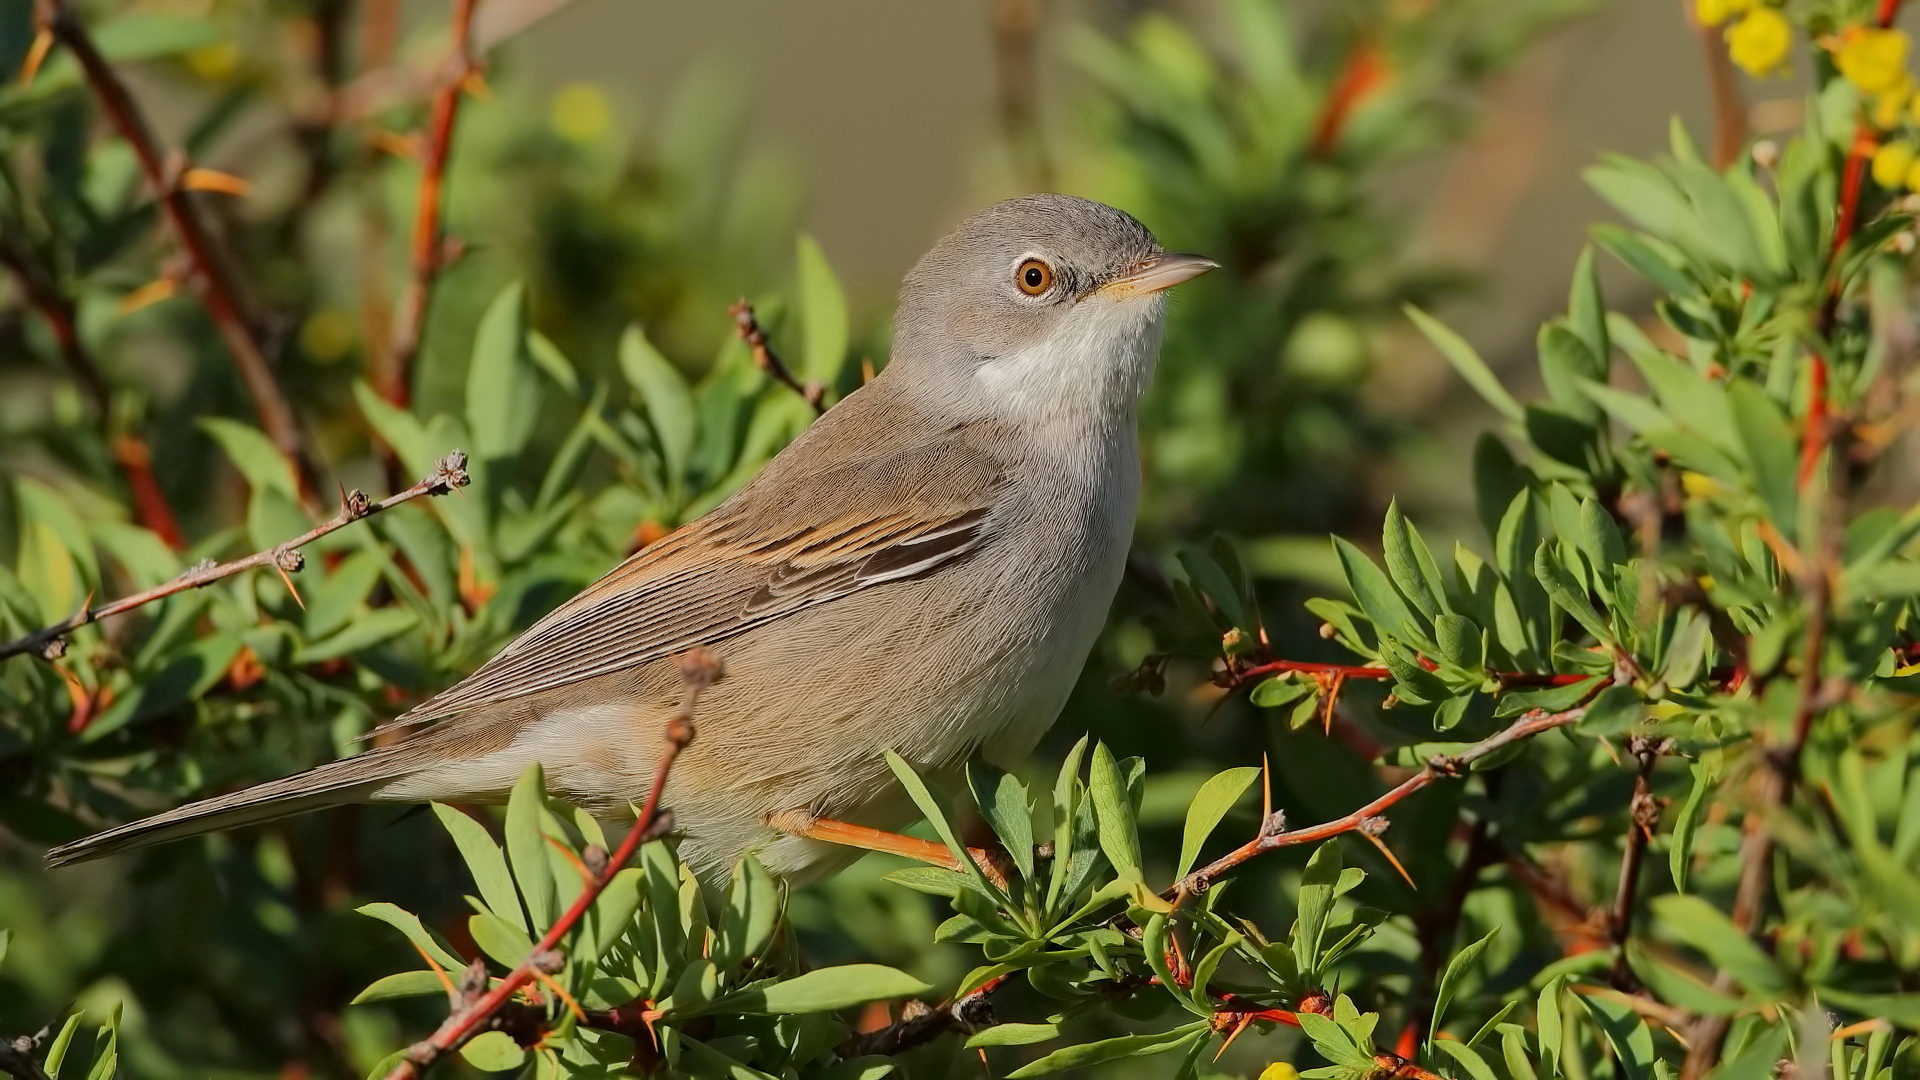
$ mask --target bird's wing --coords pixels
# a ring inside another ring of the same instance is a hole
[[[854,460],[810,467],[822,454],[807,455],[798,463],[778,462],[717,510],[645,548],[536,623],[468,678],[383,726],[382,731],[413,726],[579,682],[704,645],[879,583],[910,578],[966,557],[982,545],[996,497],[1003,489],[1004,469],[978,438],[946,438],[886,452],[857,454]]]

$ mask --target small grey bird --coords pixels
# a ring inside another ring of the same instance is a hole
[[[950,780],[972,755],[1012,769],[1057,717],[1105,619],[1128,552],[1138,485],[1135,410],[1160,346],[1165,290],[1217,265],[1199,256],[1166,253],[1135,218],[1098,202],[1038,194],[998,204],[970,218],[921,259],[901,288],[890,364],[866,386],[845,397],[720,507],[639,552],[523,633],[471,676],[387,724],[402,739],[307,772],[200,801],[51,850],[54,865],[348,802],[499,801],[531,762],[541,762],[551,792],[608,819],[626,819],[647,788],[681,689],[672,657],[698,645],[723,655],[728,677],[700,698],[697,739],[675,768],[664,795],[684,836],[680,853],[704,879],[720,878],[748,850],[771,872],[799,882],[830,873],[860,854],[843,841],[910,823],[915,811],[883,760],[890,748],[930,778]]]

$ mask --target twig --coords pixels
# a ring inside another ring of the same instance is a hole
[[[1712,106],[1714,135],[1711,160],[1715,168],[1726,169],[1739,157],[1748,135],[1746,110],[1730,58],[1719,27],[1703,25],[1696,16],[1693,0],[1683,0],[1684,16],[1702,51]]]
[[[302,482],[302,497],[312,504],[317,471],[309,455],[294,412],[274,376],[243,305],[237,279],[191,193],[181,181],[190,167],[183,154],[166,152],[130,92],[65,0],[36,0],[36,24],[73,53],[109,122],[130,146],[146,180],[198,277],[200,299],[234,362],[266,434],[293,465]]]
[[[75,304],[70,296],[58,287],[48,272],[19,244],[10,240],[0,243],[0,261],[13,273],[26,303],[42,317],[69,369],[94,408],[97,425],[113,459],[120,466],[133,498],[137,521],[176,551],[184,547],[184,536],[152,472],[150,448],[141,437],[134,433],[112,434],[111,391],[97,362],[79,337]]]
[[[19,1080],[50,1080],[48,1075],[34,1057],[35,1052],[50,1033],[50,1029],[43,1029],[32,1036],[22,1036],[11,1039],[0,1039],[0,1072]]]
[[[421,496],[439,496],[468,484],[465,453],[455,450],[440,460],[432,473],[412,487],[374,503],[358,490],[343,494],[339,513],[333,518],[271,548],[225,563],[204,562],[169,582],[97,607],[85,608],[65,620],[43,628],[17,640],[0,645],[0,659],[30,652],[47,660],[56,659],[65,652],[64,636],[75,629],[188,590],[200,588],[250,569],[271,566],[285,574],[300,570],[305,562],[298,549],[345,526]]]
[[[950,1031],[971,1031],[994,1022],[988,998],[1011,977],[1003,974],[990,979],[969,993],[938,1007],[905,1012],[900,1020],[874,1031],[854,1034],[840,1044],[836,1052],[843,1060],[872,1054],[892,1056],[926,1043]]]
[[[1651,793],[1650,778],[1658,758],[1666,747],[1665,740],[1637,735],[1629,741],[1629,751],[1637,759],[1639,766],[1629,804],[1629,819],[1614,902],[1608,917],[1608,938],[1616,953],[1611,975],[1612,984],[1619,990],[1630,991],[1637,988],[1637,981],[1627,963],[1625,945],[1631,933],[1635,899],[1646,849],[1659,820],[1660,804]]]
[[[422,171],[410,244],[411,273],[399,306],[392,343],[375,386],[389,402],[404,407],[410,396],[409,373],[420,347],[430,297],[437,274],[446,263],[441,218],[447,164],[460,105],[467,84],[478,69],[471,47],[473,15],[477,0],[454,0],[451,50],[433,99],[422,159]]]
[[[1271,660],[1229,673],[1230,685],[1235,686],[1269,675],[1292,672],[1373,680],[1387,680],[1393,677],[1390,670],[1381,666],[1356,666],[1293,660]],[[1512,672],[1508,671],[1489,671],[1489,675],[1505,686],[1555,687],[1571,685],[1594,678],[1589,674]]]
[[[772,349],[765,331],[758,322],[750,303],[743,297],[728,309],[733,319],[737,336],[750,348],[754,365],[777,382],[796,393],[818,414],[823,414],[827,407],[824,401],[825,387],[817,381],[800,382]]]
[[[675,658],[682,682],[682,697],[679,709],[665,726],[665,747],[634,823],[610,857],[606,858],[575,900],[545,932],[526,959],[484,993],[462,993],[463,1001],[429,1038],[413,1045],[388,1074],[386,1080],[416,1080],[440,1057],[459,1048],[492,1021],[520,990],[541,975],[552,975],[565,965],[559,943],[574,928],[642,844],[661,835],[670,827],[671,817],[660,808],[661,795],[677,756],[695,739],[694,709],[701,693],[724,676],[724,668],[718,656],[698,646]]]
[[[1577,722],[1587,712],[1584,704],[1556,713],[1535,712],[1456,755],[1433,757],[1421,771],[1352,813],[1321,824],[1297,830],[1287,831],[1282,811],[1267,815],[1254,839],[1181,879],[1164,895],[1170,899],[1204,892],[1221,876],[1254,857],[1284,847],[1311,843],[1355,830],[1376,837],[1388,826],[1382,812],[1441,778],[1459,776],[1467,766],[1511,744],[1552,729]]]

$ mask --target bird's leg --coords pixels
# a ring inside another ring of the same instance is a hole
[[[776,832],[865,850],[885,852],[951,870],[960,870],[960,866],[946,845],[875,828],[812,815],[803,810],[796,809],[769,814],[765,823]],[[1004,857],[997,852],[969,847],[966,851],[985,876],[999,888],[1007,889],[1008,881]]]

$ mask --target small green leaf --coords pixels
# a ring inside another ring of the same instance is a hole
[[[1435,1045],[1444,1020],[1447,1009],[1467,975],[1500,930],[1496,925],[1477,941],[1459,950],[1449,961],[1437,985],[1434,1008],[1429,1034],[1429,1046]]]
[[[800,366],[803,379],[831,386],[838,377],[846,359],[848,338],[848,310],[845,295],[822,250],[811,236],[802,236],[798,242],[797,263],[797,288],[803,332]]]
[[[1536,549],[1533,568],[1534,574],[1554,604],[1569,614],[1589,633],[1602,643],[1611,643],[1611,633],[1605,622],[1591,604],[1584,589],[1568,570],[1554,556],[1550,544],[1543,542]]]
[[[1519,422],[1524,416],[1522,407],[1502,385],[1489,366],[1463,338],[1417,307],[1410,304],[1402,308],[1408,316],[1464,379],[1499,412],[1510,420]]]
[[[1581,734],[1598,737],[1615,735],[1625,731],[1640,720],[1644,712],[1644,705],[1640,692],[1630,686],[1613,685],[1600,692],[1589,705],[1576,726]]]
[[[639,395],[666,466],[668,486],[673,486],[680,482],[687,470],[696,432],[695,408],[692,393],[684,377],[652,344],[638,325],[633,325],[623,334],[619,348],[620,366],[629,383]]]
[[[556,898],[544,827],[546,815],[543,772],[537,761],[523,772],[510,793],[505,831],[506,845],[514,877],[530,918],[532,932],[543,932],[554,918]]]
[[[1187,1048],[1205,1039],[1209,1033],[1207,1023],[1203,1021],[1159,1033],[1123,1036],[1062,1048],[1006,1074],[1009,1080],[1046,1075],[1072,1069],[1082,1068],[1129,1057],[1146,1056]]]
[[[1124,778],[1109,749],[1102,743],[1096,743],[1093,752],[1088,788],[1097,817],[1100,847],[1120,876],[1140,877],[1140,856],[1138,829],[1135,821],[1133,803]]]
[[[1706,797],[1713,789],[1717,780],[1716,772],[1705,761],[1692,764],[1693,786],[1674,823],[1669,848],[1669,867],[1676,891],[1685,893],[1694,843]]]
[[[1577,998],[1586,1008],[1606,1038],[1622,1068],[1623,1080],[1651,1080],[1655,1060],[1652,1036],[1642,1019],[1626,1005],[1596,996],[1581,995]]]
[[[1467,1044],[1449,1039],[1433,1041],[1433,1047],[1445,1052],[1459,1063],[1473,1080],[1497,1080],[1496,1075],[1484,1058]]]
[[[460,1050],[461,1057],[470,1065],[483,1072],[501,1072],[519,1068],[526,1060],[526,1051],[505,1031],[486,1031],[472,1038]]]
[[[417,916],[390,903],[377,902],[356,908],[358,913],[383,922],[397,929],[436,963],[449,972],[460,972],[466,965],[428,933]]]
[[[430,971],[409,971],[384,976],[368,986],[352,999],[350,1003],[356,1005],[377,1001],[406,997],[445,993],[448,976]]]
[[[1024,880],[1031,881],[1034,874],[1034,832],[1028,794],[1023,784],[1013,775],[990,770],[978,771],[969,765],[968,777],[977,807],[1014,862]],[[988,787],[988,777],[993,777],[992,787]]]
[[[1759,386],[1744,380],[1732,380],[1726,391],[1733,416],[1752,471],[1753,483],[1773,523],[1782,535],[1790,539],[1795,535],[1798,518],[1798,441],[1784,413]]]
[[[1046,1041],[1059,1035],[1060,1029],[1057,1025],[1049,1023],[1003,1023],[980,1030],[968,1038],[964,1045],[967,1050],[991,1046],[1021,1046]]]
[[[1303,975],[1318,975],[1321,941],[1336,894],[1335,890],[1341,876],[1342,863],[1338,840],[1329,840],[1317,848],[1304,869],[1298,894],[1296,920],[1292,933],[1292,951]]]
[[[1747,1043],[1732,1060],[1727,1061],[1711,1074],[1713,1080],[1768,1080],[1777,1075],[1777,1066],[1788,1051],[1789,1031],[1785,1023],[1766,1025],[1765,1030],[1756,1036],[1750,1037]]]
[[[1208,779],[1193,797],[1186,814],[1181,852],[1175,879],[1184,878],[1194,865],[1206,841],[1227,813],[1260,775],[1260,770],[1253,767],[1239,767],[1223,771]]]
[[[933,992],[931,986],[897,969],[877,964],[852,964],[813,970],[784,981],[757,983],[713,1002],[703,1011],[777,1015],[828,1012],[872,1001],[921,996]]]
[[[1723,913],[1700,897],[1692,895],[1670,895],[1653,899],[1652,908],[1657,920],[1672,931],[1676,939],[1702,952],[1721,970],[1731,976],[1750,992],[1769,1000],[1778,1000],[1790,991],[1788,981],[1773,959],[1765,953]]]
[[[255,491],[274,491],[290,498],[297,497],[298,485],[292,464],[267,436],[257,429],[227,418],[209,416],[198,418],[198,426],[216,441]]]
[[[1386,576],[1375,563],[1356,547],[1343,538],[1334,537],[1333,542],[1336,554],[1350,588],[1360,606],[1380,634],[1423,643],[1427,636],[1423,625],[1419,623]]]
[[[1414,607],[1429,618],[1434,618],[1448,611],[1444,591],[1430,569],[1433,565],[1430,552],[1416,530],[1407,522],[1397,507],[1397,501],[1390,501],[1383,531],[1383,554],[1387,570],[1392,582]]]
[[[516,282],[507,286],[488,305],[477,326],[466,379],[466,418],[476,457],[483,461],[510,458],[524,448],[540,415],[538,405],[540,389],[537,373],[528,354],[524,286]]]
[[[981,892],[988,896],[999,896],[999,890],[990,884],[959,840],[938,801],[913,767],[891,749],[884,754],[889,767],[926,819],[945,843],[962,869],[974,882]]]
[[[524,932],[528,929],[514,883],[501,850],[483,825],[458,810],[435,802],[431,809],[454,841],[487,907],[500,918]]]
[[[1561,1008],[1562,993],[1565,983],[1565,976],[1556,976],[1540,991],[1536,1006],[1536,1022],[1541,1061],[1544,1067],[1544,1074],[1549,1080],[1560,1075],[1559,1061],[1564,1039],[1563,1019]]]

